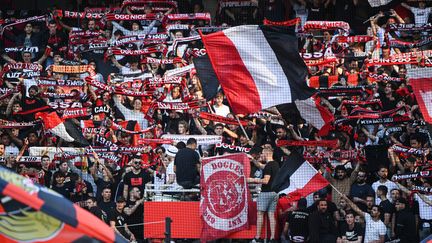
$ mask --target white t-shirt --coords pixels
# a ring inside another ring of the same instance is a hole
[[[17,156],[19,154],[19,150],[15,145],[11,144],[11,145],[5,147],[5,155],[8,156],[12,156],[10,155]]]
[[[214,109],[216,114],[221,116],[226,117],[230,112],[230,110],[228,106],[221,104],[223,105],[219,107],[213,106]]]
[[[382,183],[378,180],[372,184],[372,187],[376,194],[378,186],[382,185],[386,186],[388,190],[387,195],[387,197],[390,201],[391,195],[391,190],[394,189],[398,189],[398,186],[393,182],[389,180],[388,180],[384,183]],[[379,205],[381,201],[381,199],[376,196],[375,203],[377,205]]]
[[[412,7],[410,9],[411,11],[414,15],[415,19],[415,23],[418,24],[425,24],[428,22],[428,18],[430,13],[432,10],[432,8],[427,8],[423,9]]]
[[[175,174],[174,169],[174,162],[172,162],[167,166],[166,173],[167,181],[169,180],[169,176],[173,174],[175,178],[174,183],[168,185],[171,185],[165,189],[176,190],[181,189],[181,188],[177,183]]]
[[[380,236],[381,235],[385,235],[386,233],[386,227],[384,223],[381,220],[375,221],[372,218],[369,213],[365,213],[365,223],[366,225],[364,239],[364,243],[366,243],[374,241],[379,240]]]
[[[424,220],[432,220],[432,206],[426,204],[416,193],[414,197],[417,202],[418,202],[419,206],[419,217]],[[428,199],[432,200],[432,195],[425,195]]]

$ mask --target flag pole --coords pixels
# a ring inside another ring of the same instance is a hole
[[[248,140],[249,142],[250,140],[250,139],[245,130],[239,119],[237,115],[235,115],[235,117],[238,123],[239,123],[239,127],[240,126],[242,131]]]
[[[329,185],[338,193],[342,196],[344,196],[344,194],[339,191],[333,184],[329,182]]]
[[[339,191],[331,182],[327,180],[330,186],[338,193],[343,196],[344,194]],[[310,167],[319,173],[318,170],[314,169],[316,168],[314,167],[306,160],[305,160]]]

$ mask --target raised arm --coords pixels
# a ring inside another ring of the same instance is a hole
[[[115,21],[112,21],[112,23],[115,29],[117,29],[121,31],[124,35],[129,36],[127,35],[132,35],[132,31],[129,30],[125,28]],[[114,33],[114,30],[113,31]]]
[[[401,2],[401,6],[411,11],[412,9],[412,7],[408,5],[408,4],[403,2],[402,4]]]
[[[345,195],[342,194],[341,196],[350,206],[358,215],[364,218],[365,217],[365,213],[354,203]]]

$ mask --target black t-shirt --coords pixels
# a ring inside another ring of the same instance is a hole
[[[359,236],[363,236],[364,235],[364,231],[362,227],[357,223],[355,223],[353,229],[349,229],[349,227],[347,223],[346,222],[342,222],[340,225],[339,230],[340,235],[338,236],[342,237],[345,236],[348,241],[357,241]]]
[[[186,147],[186,148],[182,149],[177,153],[174,161],[174,165],[176,166],[176,176],[177,182],[184,182],[188,181],[192,182],[195,181],[198,176],[198,172],[196,166],[196,165],[200,163],[198,153],[191,149]]]
[[[369,184],[365,183],[364,185],[360,185],[356,183],[355,183],[351,186],[350,195],[350,196],[354,197],[358,197],[364,199],[366,199],[366,196],[370,195],[374,195],[375,193],[373,189]]]
[[[44,172],[44,186],[48,188],[49,188],[51,184],[51,180],[53,173],[49,170],[42,169]]]
[[[118,231],[127,239],[128,239],[131,237],[126,233],[124,225],[126,224],[126,220],[127,216],[122,212],[120,213],[115,209],[111,211],[111,212],[109,215],[109,221],[114,221]]]
[[[102,199],[100,202],[99,200],[97,204],[100,209],[101,209],[103,214],[105,218],[108,218],[108,215],[115,209],[116,205],[113,201],[105,202]],[[109,220],[107,223],[109,224]]]
[[[387,213],[391,215],[392,214],[395,212],[395,207],[388,199],[384,201],[381,201],[379,206],[381,206],[383,210],[384,213],[381,216],[381,220],[384,221],[384,214]]]
[[[129,225],[143,223],[144,211],[144,209],[143,204],[140,204],[132,214],[128,216],[128,218],[126,221]],[[126,207],[133,208],[136,203],[136,201],[132,201],[128,200],[126,206]]]
[[[89,211],[98,218],[105,222],[105,223],[109,223],[106,221],[108,221],[106,216],[99,207],[96,206],[91,208],[90,207]]]
[[[307,239],[309,234],[307,224],[308,226],[309,212],[308,213],[306,209],[301,209],[299,210],[293,211],[289,213],[287,221],[288,221],[289,225],[289,237],[292,242],[305,242]]]
[[[152,181],[152,179],[150,175],[147,171],[141,169],[141,171],[137,174],[133,173],[133,171],[131,171],[125,174],[124,179],[124,185],[128,185],[130,190],[133,187],[137,187],[143,192],[145,188],[145,184]]]
[[[277,174],[279,170],[279,165],[277,162],[273,161],[269,161],[264,168],[263,172],[263,176],[270,175],[270,179],[268,183],[262,185],[262,192],[272,192],[272,189],[271,189],[273,181]]]
[[[337,212],[337,208],[336,204],[331,201],[327,201],[327,205],[328,205],[327,210],[332,216],[336,210]],[[306,209],[309,211],[307,212],[312,213],[318,210],[317,208],[318,202],[314,202],[314,203]]]
[[[56,185],[54,185],[52,186],[52,190],[53,190],[60,194],[64,197],[68,199],[70,199],[71,194],[70,193],[72,192],[72,188],[71,188],[69,183],[64,183],[64,185],[60,187]]]

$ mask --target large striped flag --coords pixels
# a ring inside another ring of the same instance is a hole
[[[202,36],[202,40],[205,46],[215,73],[234,112],[238,114],[244,114],[251,113],[280,104],[293,103],[297,100],[305,100],[312,96],[316,90],[307,86],[306,80],[307,74],[307,67],[298,52],[297,39],[293,28],[281,26],[268,26],[242,25],[211,34]]]
[[[283,193],[290,197],[290,199],[294,201],[306,196],[327,186],[329,183],[314,167],[299,154],[294,152],[288,158],[283,164],[275,178],[272,185],[272,189],[281,194]]]
[[[327,135],[329,124],[333,119],[333,115],[319,104],[319,100],[312,97],[316,90],[308,87],[306,82],[307,74],[307,67],[298,52],[297,39],[293,28],[281,26],[267,26],[245,25],[231,28],[215,33],[201,36],[210,61],[216,77],[199,77],[205,79],[204,91],[209,96],[214,94],[219,82],[234,112],[238,114],[248,114],[277,105],[289,103],[295,103],[302,117],[309,123],[320,130],[320,135]],[[198,74],[202,71],[208,72],[204,60],[196,66]]]

